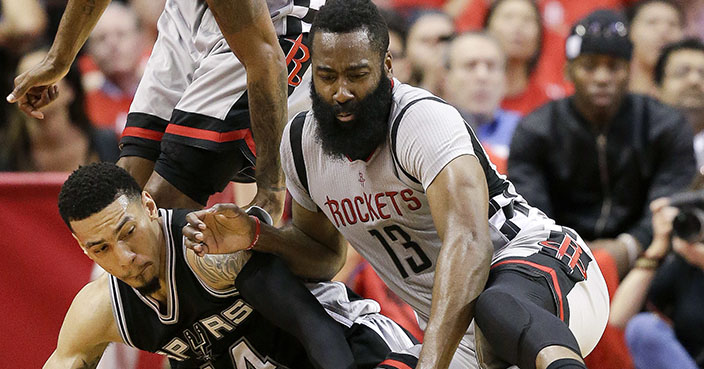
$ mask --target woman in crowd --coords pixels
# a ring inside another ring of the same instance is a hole
[[[630,7],[626,13],[630,26],[630,36],[633,43],[633,55],[631,63],[631,74],[629,88],[631,92],[656,96],[657,88],[653,78],[653,72],[659,55],[664,46],[670,43],[678,41],[684,37],[685,17],[681,8],[674,2],[667,0],[642,0]]]
[[[534,71],[537,65],[541,51],[543,33],[540,12],[536,3],[530,0],[496,0],[490,7],[484,23],[484,28],[491,34],[498,39],[507,57],[506,84],[506,94],[502,103],[502,109],[517,111],[525,115],[549,100],[545,86],[534,78]]]

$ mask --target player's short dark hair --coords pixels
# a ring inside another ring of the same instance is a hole
[[[666,45],[662,50],[655,65],[653,78],[657,85],[661,86],[665,76],[665,70],[670,57],[675,52],[683,50],[692,50],[704,53],[704,44],[699,38],[688,38]]]
[[[669,0],[641,0],[625,9],[625,15],[628,21],[629,27],[631,27],[635,18],[645,6],[655,3],[662,3],[668,5],[674,9],[675,9],[678,14],[681,26],[684,27],[686,23],[686,18],[683,10],[681,6],[677,3],[673,1]]]
[[[373,4],[371,0],[329,0],[318,12],[312,25],[310,36],[312,40],[317,32],[348,33],[360,30],[365,30],[369,38],[371,47],[375,50],[383,57],[387,53],[389,41],[388,28],[376,5]],[[315,53],[314,52],[311,41],[311,54]]]
[[[71,230],[70,221],[83,220],[102,210],[122,195],[126,195],[129,199],[139,199],[142,191],[134,178],[125,170],[112,163],[102,162],[79,167],[72,173],[62,186],[59,195],[58,206],[61,217]]]

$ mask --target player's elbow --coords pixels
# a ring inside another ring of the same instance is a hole
[[[314,260],[310,265],[304,266],[294,272],[296,274],[307,280],[312,282],[329,281],[333,279],[342,269],[346,261],[346,248],[340,252],[331,251],[316,255]]]
[[[312,281],[329,281],[333,279],[342,269],[345,263],[346,259],[344,255],[340,256],[336,255],[330,255],[323,258],[319,264],[319,268],[313,268],[318,270],[317,272],[310,275],[308,279]]]

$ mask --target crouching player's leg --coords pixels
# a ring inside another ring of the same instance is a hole
[[[476,338],[481,367],[488,368],[494,362],[513,364],[525,369],[586,368],[583,359],[595,347],[603,332],[608,318],[608,295],[604,279],[590,252],[582,240],[570,230],[554,231],[537,243],[539,252],[526,256],[508,256],[494,263],[485,289],[479,297],[476,304],[475,322],[480,331]],[[523,240],[518,242],[536,242]]]

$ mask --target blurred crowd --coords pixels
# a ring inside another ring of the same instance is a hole
[[[671,242],[673,211],[667,204],[652,201],[688,190],[704,173],[704,0],[377,0],[389,27],[394,76],[401,82],[425,88],[455,106],[471,126],[499,171],[507,175],[521,195],[559,223],[574,228],[604,260],[614,266],[616,281],[623,280],[613,301],[611,326],[625,330],[635,368],[704,368],[704,317],[698,304],[704,297],[704,244]],[[0,171],[68,171],[97,160],[116,161],[118,154],[117,141],[157,33],[156,25],[165,0],[114,0],[97,24],[78,60],[59,84],[60,98],[45,109],[42,121],[19,113],[15,105],[0,104]],[[65,0],[0,0],[0,88],[8,94],[12,89],[14,77],[45,58],[65,5]],[[340,277],[364,295],[386,301],[396,319],[413,321],[411,310],[376,282],[369,266],[354,259]],[[654,357],[677,358],[680,362],[657,366]],[[663,326],[671,328],[668,336],[656,334]]]

